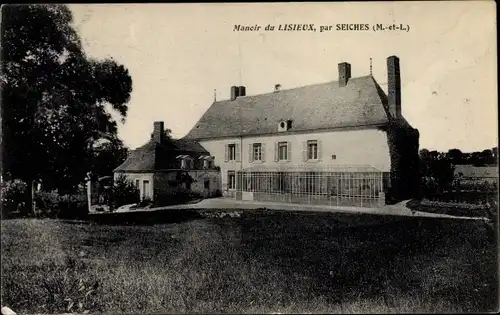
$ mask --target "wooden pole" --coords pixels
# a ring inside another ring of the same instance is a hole
[[[32,213],[35,217],[36,215],[36,202],[35,198],[36,182],[37,181],[33,180],[31,182],[31,205]]]

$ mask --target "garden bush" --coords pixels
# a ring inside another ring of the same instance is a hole
[[[124,205],[138,203],[140,202],[140,190],[136,187],[132,181],[128,179],[125,175],[119,175],[115,180],[113,186],[111,190],[111,207],[114,209],[118,208]]]
[[[10,181],[3,181],[0,187],[2,203],[2,217],[12,215],[10,214],[16,213],[27,214],[29,211],[28,185],[23,181],[17,179]]]
[[[202,198],[201,194],[184,189],[180,189],[167,193],[156,194],[154,204],[157,206],[165,206],[186,203],[198,199]]]
[[[54,191],[48,192],[41,191],[36,193],[36,206],[38,210],[38,214],[41,216],[64,218],[70,219],[71,218],[83,218],[88,212],[88,202],[86,194],[84,192],[80,192],[73,194],[69,194],[61,195]]]

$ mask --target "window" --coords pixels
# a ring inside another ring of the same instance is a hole
[[[209,189],[210,187],[210,181],[209,179],[205,179],[204,184],[204,189]]]
[[[288,158],[288,146],[287,142],[279,142],[278,145],[278,160],[287,160]]]
[[[235,171],[228,171],[228,188],[231,189],[235,189],[236,187],[236,182]]]
[[[208,169],[211,167],[210,162],[210,160],[206,159],[204,160],[203,161],[203,168]]]
[[[140,181],[139,180],[135,180],[135,185],[137,189],[140,189]]]
[[[181,169],[194,169],[194,160],[188,155],[182,155],[177,157],[181,162]]]
[[[318,145],[317,141],[308,141],[307,144],[307,154],[308,160],[317,160],[318,158]]]
[[[292,128],[292,120],[283,120],[279,122],[278,127],[278,131],[281,132],[287,131]]]
[[[236,160],[236,145],[234,144],[229,144],[228,147],[228,159],[229,161],[233,161]]]
[[[254,143],[253,146],[253,160],[256,161],[261,161],[262,159],[262,147],[261,143]]]

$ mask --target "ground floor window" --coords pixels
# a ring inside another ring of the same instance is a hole
[[[235,171],[228,171],[228,188],[231,189],[236,189],[236,180]]]

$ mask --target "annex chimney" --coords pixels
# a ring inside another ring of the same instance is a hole
[[[399,58],[395,56],[391,56],[387,58],[388,84],[388,106],[391,117],[396,119],[401,117],[401,90],[400,67]]]
[[[161,144],[163,143],[164,131],[164,122],[162,121],[158,121],[154,122],[154,128],[152,137],[153,141],[157,142],[157,143]]]
[[[237,86],[232,86],[230,92],[230,97],[232,98],[230,98],[233,102],[239,95],[239,87]]]
[[[338,64],[339,84],[340,87],[342,87],[346,86],[348,81],[351,77],[351,66],[350,64],[346,62],[343,62]]]

